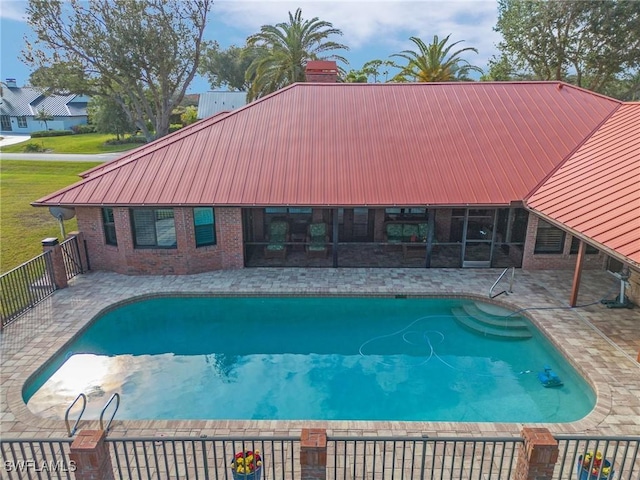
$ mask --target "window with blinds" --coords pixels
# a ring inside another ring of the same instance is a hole
[[[215,220],[214,209],[211,207],[198,207],[193,209],[194,226],[196,247],[208,246],[208,245],[216,245],[215,228]]]
[[[108,245],[112,245],[117,246],[117,239],[114,218],[114,213],[113,208],[102,208],[103,228],[104,229],[105,243]]]
[[[173,209],[132,209],[131,214],[134,245],[137,248],[176,248],[177,246]]]
[[[577,254],[579,250],[579,246],[580,240],[576,237],[572,237],[572,241],[570,249],[570,254]],[[600,253],[598,249],[588,244],[587,243],[585,251],[585,254],[595,254]]]
[[[540,219],[538,223],[534,253],[538,254],[541,253],[550,253],[555,254],[562,253],[563,251],[565,239],[565,232],[562,230]]]

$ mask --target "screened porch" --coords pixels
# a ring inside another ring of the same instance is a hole
[[[245,267],[372,267],[459,268],[464,267],[491,268],[521,267],[529,213],[523,208],[423,208],[418,207],[364,208],[267,207],[263,208],[247,208],[242,210],[245,260]]]

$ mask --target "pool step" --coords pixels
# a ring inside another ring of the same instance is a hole
[[[454,307],[452,312],[457,321],[464,327],[480,335],[496,338],[519,340],[531,338],[532,336],[526,325],[523,326],[522,319],[513,326],[507,326],[504,321],[497,317],[492,317],[485,313],[480,312],[480,316],[470,315],[464,308]],[[499,326],[494,324],[499,321]]]
[[[520,316],[516,315],[508,316],[511,312],[505,309],[495,310],[495,314],[490,313],[489,311],[475,304],[464,304],[462,308],[463,308],[466,314],[485,324],[500,328],[509,329],[527,329],[528,327],[527,321]]]

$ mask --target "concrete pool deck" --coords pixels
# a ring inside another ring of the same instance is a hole
[[[25,382],[100,312],[111,305],[139,296],[176,293],[193,294],[271,295],[275,294],[330,295],[423,295],[476,296],[487,301],[489,289],[502,270],[494,269],[338,269],[265,268],[215,272],[185,276],[127,276],[104,272],[92,272],[75,278],[67,289],[60,290],[5,328],[0,335],[1,359],[0,432],[4,438],[57,438],[67,436],[64,420],[42,418],[31,413],[22,400],[22,388]],[[537,307],[527,314],[591,384],[597,395],[597,404],[590,414],[576,422],[556,424],[527,424],[527,426],[544,426],[555,434],[615,435],[622,436],[640,434],[640,363],[636,360],[640,347],[640,306],[633,309],[610,309],[599,303],[600,298],[614,298],[618,291],[618,281],[604,271],[585,271],[583,275],[578,303],[587,307],[571,309],[565,308],[568,303],[573,273],[568,271],[517,271],[512,294],[499,296],[495,301],[515,309]],[[138,421],[118,420],[117,415],[110,436],[201,435],[299,435],[303,427],[325,428],[332,435],[457,435],[518,436],[524,424],[518,423],[320,421],[166,421],[160,420]],[[80,428],[98,428],[96,419],[80,422]],[[100,398],[103,405],[108,398]]]

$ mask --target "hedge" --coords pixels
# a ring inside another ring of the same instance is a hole
[[[48,131],[39,131],[33,132],[29,135],[33,138],[46,137],[64,136],[68,135],[72,135],[74,133],[70,130],[50,130]]]

